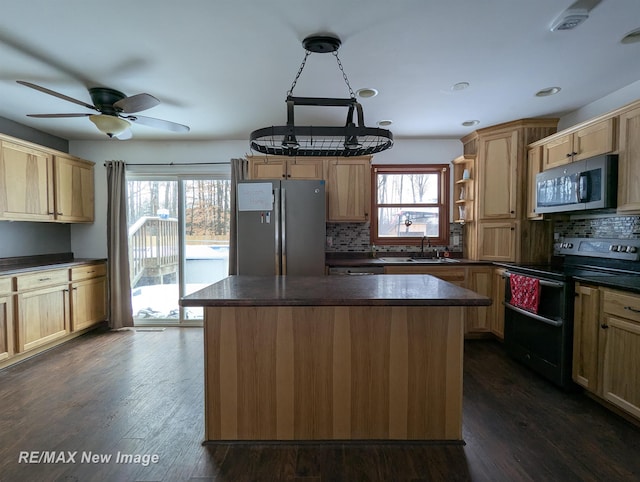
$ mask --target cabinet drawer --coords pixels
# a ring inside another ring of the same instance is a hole
[[[71,269],[71,280],[75,281],[87,279],[94,278],[106,275],[106,264],[98,264],[86,265],[75,267]]]
[[[603,290],[603,311],[609,314],[639,322],[640,322],[640,296],[617,291]]]
[[[7,277],[5,278],[0,278],[0,295],[7,294],[12,292],[12,279],[11,277]]]
[[[36,273],[17,276],[17,291],[22,291],[60,284],[68,282],[68,270],[64,269],[54,270],[41,271]]]

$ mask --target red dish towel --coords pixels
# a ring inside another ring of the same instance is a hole
[[[537,313],[539,305],[540,293],[540,283],[539,279],[514,274],[510,274],[511,304],[515,306],[532,312]]]

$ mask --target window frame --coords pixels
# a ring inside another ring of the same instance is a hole
[[[371,171],[371,205],[370,238],[372,244],[393,246],[402,245],[421,245],[424,236],[388,237],[378,237],[378,215],[380,207],[400,207],[405,206],[428,207],[437,207],[439,216],[438,238],[429,237],[430,245],[447,246],[449,242],[451,202],[450,197],[450,166],[446,164],[374,164]],[[439,198],[437,203],[403,204],[396,203],[388,204],[378,204],[377,196],[378,192],[378,174],[394,174],[399,175],[422,174],[438,174]]]

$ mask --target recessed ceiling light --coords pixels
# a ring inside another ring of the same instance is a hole
[[[561,91],[561,87],[548,87],[550,88],[546,88],[539,91],[535,94],[536,96],[541,97],[550,96],[556,94]]]
[[[632,31],[628,33],[621,39],[621,43],[623,44],[627,44],[636,43],[640,42],[640,28],[637,29]]]
[[[478,120],[469,120],[462,122],[462,125],[466,127],[474,126],[479,124],[481,122]]]
[[[469,87],[471,85],[467,82],[459,82],[455,84],[451,87],[452,92],[453,91],[458,91],[463,90]]]
[[[377,89],[371,88],[363,88],[356,91],[357,95],[362,98],[366,98],[375,97],[378,93]]]
[[[377,125],[381,127],[385,127],[390,125],[394,122],[391,120],[381,120],[377,122]]]

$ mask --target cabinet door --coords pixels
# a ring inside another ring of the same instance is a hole
[[[578,130],[573,135],[573,161],[585,159],[614,151],[616,147],[615,124],[615,119],[611,118],[593,124]]]
[[[282,179],[286,178],[287,166],[286,159],[277,157],[273,158],[263,157],[259,157],[254,159],[249,159],[248,174],[250,179],[257,179],[255,180],[268,179],[270,180],[275,179]]]
[[[480,156],[478,164],[478,175],[480,184],[478,194],[479,219],[512,219],[516,217],[518,144],[518,131],[490,135],[480,140]]]
[[[619,146],[618,201],[618,211],[626,212],[631,211],[640,211],[640,108],[635,108],[620,115],[619,120],[620,133]]]
[[[22,353],[41,346],[64,336],[69,332],[68,285],[63,285],[17,294],[17,315],[18,331],[17,350]]]
[[[93,222],[94,218],[94,171],[93,164],[56,155],[54,162],[55,182],[55,202],[56,220],[64,222]]]
[[[328,206],[327,222],[365,222],[369,220],[369,213],[371,201],[370,196],[370,159],[333,159],[327,162],[326,187]]]
[[[14,352],[14,338],[13,315],[13,295],[0,295],[0,361],[6,360],[12,356]]]
[[[529,148],[527,160],[527,176],[526,180],[527,198],[527,218],[533,220],[542,220],[543,216],[535,212],[536,202],[536,175],[542,170],[542,146],[538,146],[530,149]]]
[[[100,277],[72,284],[71,294],[71,332],[78,331],[94,325],[106,319],[107,302],[107,290],[106,277]]]
[[[467,270],[467,288],[479,294],[492,298],[493,290],[493,267],[472,267]],[[465,332],[469,333],[486,332],[490,330],[492,311],[492,306],[483,306],[481,307],[469,307],[466,309]]]
[[[502,340],[504,337],[504,307],[503,303],[505,296],[505,279],[503,276],[506,270],[502,268],[498,268],[494,270],[493,277],[493,296],[492,317],[490,325],[492,333]]]
[[[491,223],[485,222],[478,224],[478,259],[492,261],[516,261],[516,250],[518,239],[518,222],[499,222]]]
[[[574,307],[574,322],[573,355],[572,373],[573,379],[576,383],[593,392],[597,391],[598,347],[598,342],[600,307],[598,288],[581,285],[577,282],[575,288],[576,297]]]
[[[54,216],[53,207],[54,206],[52,173],[52,156],[45,152],[23,145],[3,140],[0,144],[0,216],[6,219],[41,221],[53,220]]]
[[[573,134],[567,134],[556,138],[543,145],[543,170],[545,170],[572,162],[573,142]]]
[[[293,179],[312,180],[320,180],[324,179],[324,159],[294,159],[288,161],[287,168],[287,178]]]

